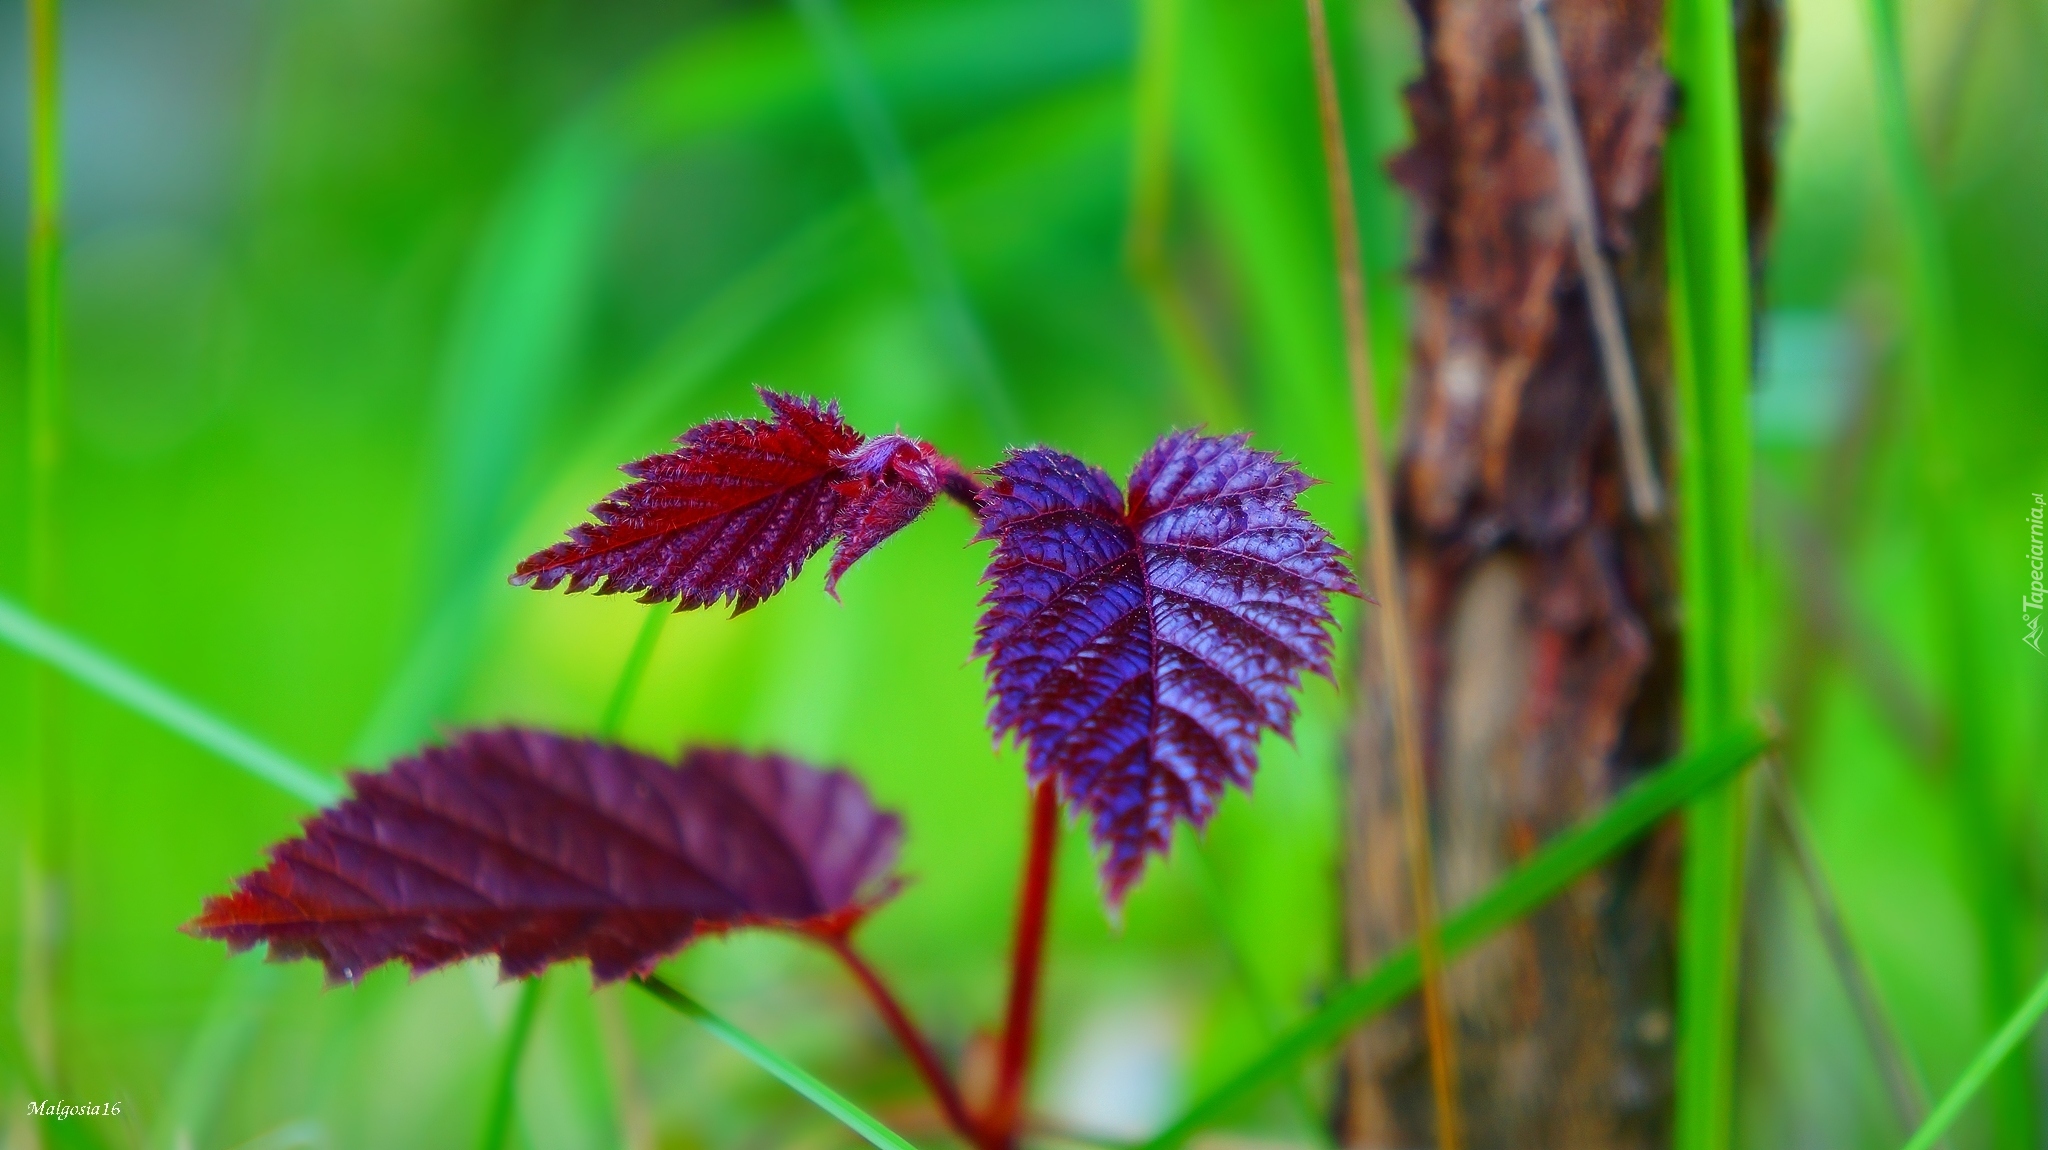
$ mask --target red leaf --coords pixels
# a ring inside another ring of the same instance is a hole
[[[996,541],[976,652],[988,657],[994,729],[1012,732],[1025,744],[1032,781],[1052,775],[1070,804],[1090,812],[1107,898],[1118,904],[1150,854],[1166,851],[1176,818],[1204,825],[1227,783],[1249,788],[1263,731],[1290,732],[1301,671],[1330,675],[1331,593],[1358,594],[1340,548],[1295,503],[1312,481],[1278,456],[1249,449],[1244,435],[1221,438],[1183,432],[1164,438],[1138,463],[1127,501],[1105,472],[1045,448],[1014,452],[992,472],[997,480],[982,497],[982,538]]]
[[[759,393],[775,418],[714,420],[694,427],[680,437],[677,450],[652,456],[622,468],[636,480],[592,509],[597,521],[571,529],[569,539],[528,558],[517,567],[511,582],[547,591],[567,579],[571,593],[599,584],[598,593],[641,592],[644,603],[678,600],[678,609],[702,607],[727,598],[742,612],[778,591],[829,538],[844,499],[835,486],[845,479],[838,458],[860,447],[864,438],[841,418],[836,406],[764,390]]]
[[[267,941],[272,960],[317,957],[331,980],[351,980],[388,960],[403,960],[417,973],[465,958],[496,953],[505,977],[526,976],[556,962],[587,956],[599,983],[646,971],[698,935],[743,926],[780,926],[825,933],[844,930],[895,891],[890,872],[902,836],[899,818],[875,808],[861,783],[845,773],[820,771],[781,756],[702,748],[687,750],[679,767],[620,746],[515,728],[467,733],[380,772],[352,775],[353,797],[307,821],[305,836],[273,847],[270,866],[242,877],[233,893],[210,899],[187,931],[241,949]]]
[[[678,600],[678,610],[730,600],[739,614],[780,590],[813,554],[838,535],[840,541],[826,585],[830,593],[851,564],[923,512],[942,489],[971,505],[976,483],[928,444],[896,434],[868,439],[841,419],[836,405],[760,389],[774,419],[726,419],[703,423],[680,436],[678,449],[640,460],[623,468],[635,480],[592,509],[597,521],[572,528],[568,539],[524,560],[510,582],[547,591],[567,580],[570,593],[597,587],[598,593],[641,592],[644,603]]]

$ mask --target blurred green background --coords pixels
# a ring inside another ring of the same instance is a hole
[[[503,575],[617,483],[612,469],[707,415],[751,412],[753,383],[837,396],[858,427],[902,427],[977,465],[1011,442],[1046,441],[1122,472],[1171,423],[1243,424],[1326,480],[1311,508],[1355,547],[1357,500],[1302,16],[1295,5],[1184,0],[1171,91],[1165,257],[1220,360],[1207,383],[1162,336],[1127,260],[1142,13],[1101,0],[988,0],[650,4],[634,0],[77,0],[66,4],[67,306],[58,618],[82,635],[309,763],[368,766],[456,724],[512,719],[591,730],[647,609],[625,600],[515,592]],[[1983,1038],[1986,971],[2038,971],[2048,876],[2048,664],[2022,643],[2027,509],[2048,483],[2048,7],[2039,0],[1913,0],[1905,8],[1910,86],[1949,228],[1962,331],[1962,373],[1939,389],[1967,471],[1951,507],[1964,585],[1933,581],[1914,510],[1919,427],[1901,411],[1900,238],[1877,143],[1864,7],[1855,0],[1791,0],[1782,183],[1761,331],[1757,424],[1770,681],[1795,727],[1791,763],[1855,933],[1929,1083],[1945,1085]],[[125,1103],[85,1132],[105,1146],[438,1147],[472,1144],[516,993],[486,963],[324,992],[312,966],[270,968],[176,929],[306,813],[299,804],[99,697],[68,689],[58,749],[67,787],[65,967],[52,1000],[66,1098]],[[971,640],[983,556],[964,513],[945,505],[871,557],[828,599],[815,563],[791,591],[738,620],[705,611],[669,621],[624,733],[649,749],[697,739],[781,748],[853,768],[908,819],[910,889],[866,930],[871,948],[949,1048],[996,1019],[1025,800],[1019,755],[991,747]],[[1314,681],[1295,742],[1269,741],[1254,801],[1231,796],[1198,854],[1187,841],[1136,890],[1120,928],[1101,911],[1082,835],[1065,837],[1037,1094],[1044,1112],[1102,1133],[1143,1134],[1313,1000],[1334,971],[1339,697]],[[520,1083],[517,1140],[533,1147],[830,1147],[849,1136],[687,1022],[575,969],[554,973]],[[1765,842],[1754,869],[1742,1083],[1742,1145],[1863,1147],[1901,1140],[1802,898]],[[747,935],[698,945],[670,965],[676,981],[925,1142],[916,1083],[843,975],[793,941]],[[1398,148],[1415,30],[1395,0],[1335,8],[1357,156]],[[0,276],[0,584],[18,596],[25,577],[21,278]],[[1361,174],[1381,379],[1401,378],[1403,210],[1375,165]],[[22,842],[26,663],[0,654],[0,837]],[[0,45],[0,163],[5,219],[25,215],[21,39]],[[0,849],[0,980],[18,1001],[23,850]],[[1955,611],[1969,623],[1981,672],[1966,698],[1945,694],[1933,665]],[[1963,727],[1981,737],[1989,768],[1966,781],[1937,773],[1925,742]],[[1298,1108],[1283,1092],[1234,1123],[1279,1145],[1310,1145]],[[9,1150],[53,1133],[22,1115],[17,1045],[0,1065]],[[21,230],[7,228],[0,255],[21,266]],[[1974,1116],[1955,1145],[1988,1144]]]

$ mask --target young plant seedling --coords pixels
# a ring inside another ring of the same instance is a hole
[[[1023,745],[1033,802],[996,1080],[990,1096],[969,1105],[930,1043],[852,944],[853,929],[893,894],[901,820],[876,808],[858,780],[776,755],[690,747],[675,764],[611,743],[522,728],[463,732],[380,773],[351,776],[352,797],[322,814],[186,928],[239,949],[267,942],[271,959],[317,958],[336,982],[397,959],[417,972],[491,953],[509,978],[582,957],[597,982],[651,978],[656,965],[698,936],[751,926],[788,930],[822,943],[847,965],[918,1069],[951,1127],[981,1150],[1012,1148],[1020,1134],[1059,804],[1089,821],[1112,914],[1181,820],[1203,827],[1228,785],[1250,789],[1264,732],[1290,733],[1303,671],[1331,677],[1332,594],[1359,594],[1342,552],[1296,502],[1313,480],[1241,435],[1167,434],[1142,457],[1123,490],[1103,470],[1043,446],[1011,451],[981,479],[919,439],[856,432],[831,404],[762,390],[770,418],[712,420],[684,433],[677,448],[625,466],[631,480],[562,541],[519,564],[514,584],[624,593],[686,609],[726,602],[742,613],[781,590],[816,552],[834,544],[827,591],[865,554],[946,496],[972,511],[993,548],[975,651],[986,660],[993,732]]]

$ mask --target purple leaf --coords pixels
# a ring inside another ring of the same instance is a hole
[[[267,941],[272,959],[318,958],[332,981],[352,980],[386,961],[403,960],[417,973],[465,958],[495,952],[506,977],[526,976],[554,963],[586,956],[598,983],[644,972],[700,934],[747,926],[777,926],[827,934],[844,931],[896,889],[890,873],[901,838],[900,819],[874,807],[861,783],[844,773],[819,771],[782,756],[691,748],[678,766],[620,746],[515,728],[472,732],[398,762],[387,772],[352,775],[353,797],[307,821],[304,836],[275,846],[269,866],[241,878],[234,893],[210,899],[187,931],[241,949]]]
[[[1341,549],[1297,506],[1296,497],[1313,482],[1288,461],[1247,447],[1245,435],[1222,438],[1181,431],[1160,441],[1136,466],[1127,501],[1107,473],[1045,448],[1016,451],[991,471],[996,480],[982,497],[982,538],[996,541],[976,653],[988,657],[993,727],[1023,742],[1033,782],[1053,776],[1070,805],[1090,813],[1107,899],[1118,905],[1150,854],[1166,852],[1176,818],[1204,825],[1227,783],[1249,788],[1263,731],[1290,732],[1302,670],[1331,675],[1331,593],[1358,594]]]

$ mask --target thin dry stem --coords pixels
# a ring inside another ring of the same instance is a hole
[[[1776,760],[1762,773],[1773,820],[1809,898],[1818,927],[1832,963],[1855,1012],[1869,1050],[1877,1064],[1891,1104],[1906,1131],[1918,1131],[1927,1116],[1927,1104],[1921,1082],[1912,1067],[1860,955],[1849,936],[1833,888],[1822,867],[1803,816]]]
[[[1945,176],[1952,167],[1957,140],[1963,94],[1971,71],[1970,64],[1980,43],[1991,5],[1988,0],[1969,0],[1969,6],[1961,20],[1952,46],[1940,69],[1940,80],[1935,86],[1926,120],[1927,149],[1931,168]]]
[[[1761,483],[1758,504],[1765,527],[1778,538],[1790,570],[1804,628],[1820,647],[1838,652],[1848,672],[1865,687],[1881,714],[1924,765],[1937,768],[1947,760],[1950,743],[1947,720],[1938,707],[1913,680],[1902,657],[1859,612],[1848,595],[1839,555],[1819,524],[1790,499]]]
[[[1124,251],[1126,266],[1142,276],[1163,264],[1166,221],[1170,213],[1172,96],[1178,55],[1180,0],[1142,0],[1140,7],[1140,37],[1136,70],[1130,195]]]
[[[1436,1109],[1438,1145],[1445,1150],[1457,1150],[1464,1144],[1457,1095],[1457,1061],[1443,993],[1443,955],[1437,914],[1434,872],[1421,759],[1420,727],[1410,639],[1394,549],[1392,506],[1382,456],[1365,315],[1364,275],[1352,182],[1322,0],[1305,0],[1336,252],[1346,354],[1370,530],[1372,581],[1379,597],[1381,650],[1391,697],[1397,761],[1401,779],[1402,811],[1423,980],[1423,1007]]]
[[[63,452],[64,401],[61,357],[63,205],[60,0],[28,0],[25,6],[28,129],[28,201],[26,251],[26,343],[25,448],[27,468],[26,546],[28,603],[32,611],[48,619],[62,616],[57,495]],[[64,1000],[63,926],[69,884],[65,881],[69,790],[59,757],[64,714],[63,683],[54,669],[42,664],[30,670],[23,757],[27,786],[20,830],[26,847],[22,877],[20,972],[16,981],[15,1021],[35,1070],[45,1081],[60,1087],[65,1077],[59,1042],[58,1004]]]
[[[1205,332],[1192,301],[1169,267],[1133,268],[1133,274],[1155,328],[1182,383],[1187,403],[1194,417],[1208,424],[1229,427],[1242,423],[1242,413],[1221,358]]]
[[[1207,336],[1197,312],[1173,270],[1167,251],[1167,228],[1172,212],[1172,139],[1175,78],[1178,70],[1181,0],[1141,0],[1130,193],[1124,251],[1125,263],[1197,418],[1218,425],[1235,426],[1242,414],[1220,355]]]
[[[1552,137],[1560,182],[1577,258],[1587,289],[1608,397],[1614,410],[1632,510],[1639,520],[1650,521],[1661,516],[1664,500],[1648,440],[1638,384],[1613,273],[1600,242],[1597,202],[1560,48],[1544,0],[1521,0],[1519,6],[1527,49]]]

